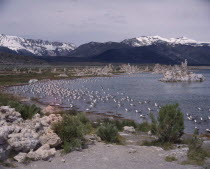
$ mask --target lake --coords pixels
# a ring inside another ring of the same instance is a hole
[[[46,104],[59,104],[60,106],[67,107],[70,109],[77,108],[82,111],[92,111],[98,113],[103,113],[121,116],[124,118],[132,119],[138,122],[149,120],[149,113],[152,112],[156,116],[160,106],[167,104],[178,103],[182,111],[185,115],[185,133],[193,133],[195,127],[199,128],[201,132],[205,132],[205,129],[210,128],[210,121],[207,116],[210,116],[210,70],[196,70],[196,72],[203,74],[206,79],[204,82],[194,82],[190,83],[186,82],[172,83],[166,83],[158,81],[163,75],[160,75],[148,73],[144,73],[129,75],[122,75],[110,77],[99,77],[69,80],[59,80],[40,82],[29,85],[9,87],[8,90],[11,93],[28,97],[38,98]],[[193,115],[193,120],[191,121],[187,119],[187,113]],[[140,115],[145,115],[146,118],[140,118]],[[201,107],[201,110],[197,109]]]

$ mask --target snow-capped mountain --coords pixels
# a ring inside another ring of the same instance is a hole
[[[16,52],[17,53],[33,55],[40,56],[65,56],[69,54],[70,52],[76,48],[74,44],[70,43],[52,42],[41,40],[39,40],[27,39],[15,36],[11,36],[0,34],[0,47],[5,47],[10,49],[11,50]]]
[[[14,36],[8,36],[0,34],[0,53],[2,52],[5,58],[7,58],[6,53],[22,55],[26,56],[36,56],[36,59],[43,59],[49,62],[107,62],[133,63],[150,64],[158,63],[163,64],[178,64],[187,59],[189,64],[194,65],[210,65],[210,43],[196,41],[185,37],[177,38],[163,38],[159,36],[142,36],[138,38],[127,39],[121,42],[106,42],[102,43],[98,42],[92,42],[83,44],[76,48],[73,44],[69,43],[53,42],[38,40],[26,39]]]
[[[133,47],[147,46],[156,44],[161,43],[166,43],[173,46],[174,45],[190,45],[194,46],[209,45],[210,47],[210,43],[200,42],[199,42],[195,40],[190,39],[186,37],[174,38],[166,39],[168,38],[163,38],[159,36],[142,36],[138,38],[127,39],[121,42],[122,43],[126,44]]]
[[[109,42],[101,43],[93,42],[84,44],[78,47],[70,53],[69,58],[75,59],[73,61],[80,60],[90,62],[90,61],[101,62],[118,62],[150,64],[158,63],[165,64],[179,64],[186,59],[188,60],[189,64],[194,65],[210,65],[210,43],[198,42],[194,40],[185,37],[177,38],[171,38],[169,39],[158,36],[144,36],[137,38],[127,39],[121,42]]]

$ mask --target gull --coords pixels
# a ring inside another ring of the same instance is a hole
[[[193,117],[191,116],[186,117],[189,119],[187,120],[191,120],[189,121],[193,120]]]
[[[206,129],[206,132],[210,133],[210,129]]]
[[[141,118],[146,118],[146,116],[141,114],[140,117]]]

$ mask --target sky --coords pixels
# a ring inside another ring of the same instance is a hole
[[[196,40],[210,42],[210,0],[0,0],[0,33],[3,34],[20,36],[26,38],[41,39],[53,41],[70,42],[78,45],[92,41],[102,42],[109,41],[121,41],[125,39],[143,36],[149,36],[158,35],[167,38],[184,36]]]

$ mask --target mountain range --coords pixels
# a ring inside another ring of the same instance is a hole
[[[42,40],[38,39],[40,40],[27,39],[15,36],[10,36],[2,34],[0,34],[0,47],[4,47],[7,48],[13,52],[13,53],[25,55],[40,56],[64,56],[68,55],[71,51],[75,49],[75,45],[70,43],[52,42]]]
[[[51,42],[42,40],[38,40],[26,39],[15,36],[9,36],[0,34],[0,52],[12,53],[14,54],[34,56],[34,57],[48,61],[55,62],[63,61],[67,62],[111,62],[151,64],[155,63],[168,64],[177,64],[184,60],[184,59],[188,59],[188,63],[192,65],[210,65],[210,43],[206,42],[200,42],[184,37],[167,39],[159,36],[142,36],[138,38],[133,38],[124,40],[121,42],[107,42],[103,43],[95,42],[91,42],[77,46],[71,43]]]

